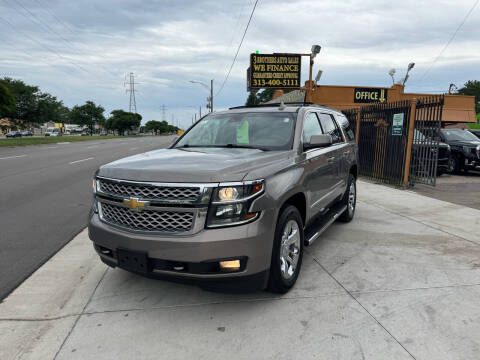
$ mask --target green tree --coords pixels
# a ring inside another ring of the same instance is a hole
[[[14,114],[15,110],[15,100],[10,91],[4,84],[0,83],[0,118],[6,117],[10,117]]]
[[[252,92],[250,92],[245,105],[248,106],[254,106],[259,104],[259,101],[255,93],[251,91]]]
[[[141,123],[142,118],[141,115],[134,113],[126,112],[123,110],[113,110],[111,113],[111,117],[105,121],[105,127],[109,130],[118,130],[119,134],[124,135],[125,131],[130,130],[138,129]]]
[[[97,105],[92,101],[87,101],[85,104],[80,106],[76,105],[71,109],[69,118],[72,123],[84,126],[88,126],[90,130],[90,134],[93,134],[93,129],[95,125],[102,125],[105,123],[104,110],[103,106]]]
[[[49,121],[60,123],[64,123],[65,118],[61,117],[65,107],[62,102],[63,101],[58,101],[56,97],[51,95],[47,93],[41,93],[37,95],[36,105],[36,109],[33,122],[39,123],[43,123]]]
[[[18,119],[30,122],[41,122],[37,119],[38,111],[38,98],[40,94],[39,87],[26,85],[22,80],[15,80],[7,77],[0,80],[3,85],[7,87],[14,98],[16,103],[15,110],[10,116],[14,119]]]
[[[480,113],[480,81],[476,80],[470,80],[465,83],[463,87],[458,90],[458,94],[475,96],[475,105],[476,113]]]

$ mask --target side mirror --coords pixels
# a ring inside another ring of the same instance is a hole
[[[304,146],[304,150],[316,148],[321,148],[330,146],[333,143],[332,136],[328,134],[324,134],[320,135],[315,135],[311,136],[310,141],[309,143],[305,143]]]

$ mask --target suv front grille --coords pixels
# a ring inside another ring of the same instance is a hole
[[[157,186],[153,185],[124,182],[115,182],[102,179],[100,181],[100,191],[101,191],[107,194],[125,197],[138,197],[143,199],[162,200],[170,200],[193,201],[197,200],[200,195],[200,188],[198,187]]]
[[[194,222],[194,212],[190,211],[152,210],[148,209],[139,212],[133,211],[128,208],[107,203],[100,202],[101,218],[105,221],[112,224],[122,226],[131,229],[141,231],[172,232],[186,232],[191,230]]]

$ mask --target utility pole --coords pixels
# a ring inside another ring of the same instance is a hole
[[[129,110],[130,113],[137,113],[136,103],[135,92],[135,86],[134,73],[130,71],[129,76],[129,88],[125,91],[130,93]],[[124,84],[125,87],[126,82],[126,78]]]

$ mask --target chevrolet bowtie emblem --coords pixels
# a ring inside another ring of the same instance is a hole
[[[149,205],[149,202],[147,201],[142,201],[137,198],[131,197],[133,198],[125,199],[123,200],[123,204],[127,206],[132,210],[136,210],[138,211],[148,205]]]

